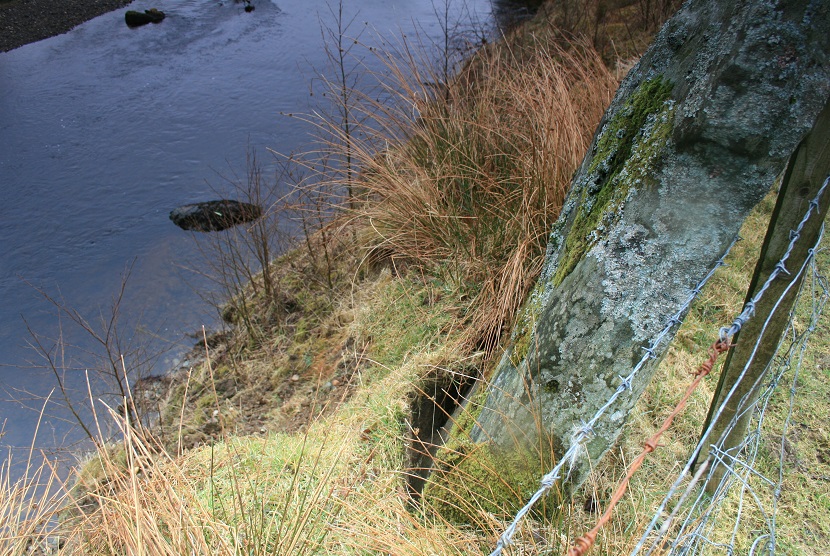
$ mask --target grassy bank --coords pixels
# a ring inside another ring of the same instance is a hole
[[[421,472],[462,394],[474,381],[485,379],[542,262],[547,233],[624,65],[656,25],[642,4],[621,2],[616,10],[598,11],[598,4],[573,4],[570,11],[549,11],[460,66],[450,86],[409,50],[388,57],[395,102],[348,105],[353,122],[383,114],[358,131],[338,120],[320,124],[329,146],[302,166],[327,170],[297,179],[299,201],[292,206],[308,233],[297,246],[248,283],[246,267],[226,275],[228,333],[205,338],[199,362],[180,371],[165,397],[156,426],[146,429],[113,413],[99,416],[122,427],[122,440],[99,448],[70,480],[45,491],[35,488],[54,477],[50,468],[31,469],[30,481],[13,484],[0,478],[0,553],[23,554],[33,548],[68,554],[488,554],[516,507],[524,503],[526,493],[501,489],[503,468],[469,479],[464,510],[472,523],[460,523],[435,510],[445,501],[420,498]],[[524,521],[511,554],[558,554],[592,525],[634,454],[672,408],[718,331],[739,312],[774,201],[771,196],[753,213],[727,263],[699,296],[611,457],[599,462],[587,484],[555,508]],[[760,469],[771,472],[783,456],[786,467],[776,526],[785,548],[796,555],[830,543],[829,433],[824,423],[830,387],[826,362],[830,356],[830,321],[823,317],[804,360],[786,456],[772,434],[762,439]],[[696,439],[717,377],[710,377],[631,486],[631,494],[601,535],[595,555],[630,551]],[[767,408],[773,424],[787,420],[787,388]],[[220,243],[221,260],[233,263],[245,244]],[[639,17],[642,26],[627,29],[628,42],[614,32]],[[726,521],[711,537],[728,539],[732,526]],[[728,499],[723,513],[733,512],[739,501]],[[626,56],[611,61],[612,43]],[[761,523],[764,517],[747,511],[747,521]],[[463,408],[451,418],[470,418]],[[323,165],[334,156],[341,164]]]

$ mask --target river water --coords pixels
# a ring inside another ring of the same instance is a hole
[[[215,312],[200,296],[210,285],[184,268],[195,246],[192,237],[169,222],[168,211],[182,204],[213,199],[227,193],[230,185],[220,176],[244,172],[248,145],[262,153],[266,147],[285,154],[305,149],[312,129],[300,120],[281,113],[309,113],[319,96],[310,96],[317,72],[327,68],[320,25],[337,25],[326,0],[252,0],[256,10],[248,14],[234,0],[188,0],[154,3],[136,0],[129,9],[161,8],[168,16],[161,24],[129,29],[123,22],[124,9],[100,16],[62,35],[0,54],[0,318],[0,446],[23,450],[32,445],[43,401],[52,393],[34,443],[43,449],[65,446],[82,437],[59,402],[55,378],[31,344],[31,330],[42,337],[43,346],[70,368],[65,377],[75,396],[86,396],[85,370],[97,346],[37,290],[74,310],[96,328],[120,289],[125,269],[131,269],[119,315],[122,336],[148,338],[153,349],[167,349],[154,370],[161,372],[195,342],[188,334],[217,325]],[[441,42],[443,6],[428,0],[343,0],[344,20],[367,46],[404,34]],[[504,1],[468,0],[450,3],[449,19],[464,21],[463,28],[490,29],[495,12],[512,4]],[[362,50],[367,69],[380,69],[368,51]],[[57,351],[58,337],[73,348]]]

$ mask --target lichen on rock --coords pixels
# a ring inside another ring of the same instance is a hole
[[[604,220],[619,210],[631,188],[642,185],[659,161],[662,146],[670,135],[673,104],[670,98],[672,84],[658,75],[644,82],[601,130],[587,173],[579,186],[582,193],[575,217],[565,240],[564,250],[553,278],[554,286],[559,285],[584,255],[598,240]]]
[[[619,436],[630,411],[652,377],[672,334],[666,334],[630,383],[630,389],[609,408],[605,404],[667,323],[674,322],[691,290],[723,254],[752,208],[767,194],[779,172],[830,97],[830,41],[830,6],[813,12],[802,0],[740,2],[690,0],[662,30],[655,42],[622,83],[587,156],[574,177],[572,188],[552,232],[540,279],[521,312],[508,349],[493,372],[478,414],[464,441],[464,454],[483,454],[480,467],[494,464],[489,454],[529,454],[543,446],[551,446],[551,460],[561,456],[570,445],[574,428],[604,409],[569,476],[570,486],[578,485]],[[538,477],[549,471],[536,461]],[[523,489],[524,481],[512,483],[514,492]],[[517,465],[517,482],[525,468]]]

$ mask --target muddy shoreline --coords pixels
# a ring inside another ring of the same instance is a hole
[[[0,0],[0,52],[5,52],[27,44],[65,33],[80,24],[102,14],[128,6],[132,0]]]

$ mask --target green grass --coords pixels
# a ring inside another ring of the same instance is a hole
[[[265,554],[278,553],[323,554],[487,554],[506,524],[507,508],[528,494],[519,493],[506,503],[496,491],[471,487],[498,483],[503,463],[485,459],[482,476],[462,475],[452,506],[474,514],[474,529],[434,513],[429,502],[414,510],[406,495],[408,418],[425,378],[464,359],[456,341],[464,315],[456,291],[414,273],[396,276],[385,269],[365,280],[330,318],[343,321],[346,335],[363,341],[366,361],[347,400],[295,433],[271,432],[261,436],[225,437],[179,455],[166,453],[151,436],[130,433],[123,445],[100,452],[85,468],[71,499],[96,502],[62,524],[67,554]],[[591,526],[597,515],[585,509],[588,499],[601,510],[628,463],[674,405],[721,325],[728,324],[740,309],[773,201],[768,197],[749,218],[728,261],[701,294],[675,338],[655,378],[636,407],[623,438],[610,457],[598,463],[588,481],[556,513],[531,515],[519,530],[516,549],[528,554],[554,554]],[[830,316],[822,317],[804,360],[789,436],[777,525],[783,553],[813,553],[830,538],[828,463],[829,431],[826,422],[826,402],[830,393]],[[717,376],[711,376],[634,479],[612,522],[601,534],[593,554],[617,554],[630,548],[696,441]],[[774,476],[780,453],[780,438],[771,432],[763,437],[758,470]],[[782,385],[766,416],[772,431],[782,423],[787,411],[788,385]],[[723,520],[712,536],[727,539],[737,499],[730,497],[723,506]],[[321,351],[325,342],[340,343],[343,335],[328,335],[319,325],[311,335]],[[758,513],[744,508],[747,527],[763,529]],[[15,503],[15,489],[6,484],[3,494],[7,508]],[[22,528],[20,534],[37,539],[37,528]],[[6,535],[4,551],[14,550],[15,537]],[[216,363],[214,377],[230,371]],[[474,418],[473,407],[456,418]],[[796,325],[803,327],[807,316],[800,312]],[[821,252],[821,265],[830,263],[827,252]],[[47,516],[56,508],[43,504]],[[744,539],[737,546],[747,550]]]

